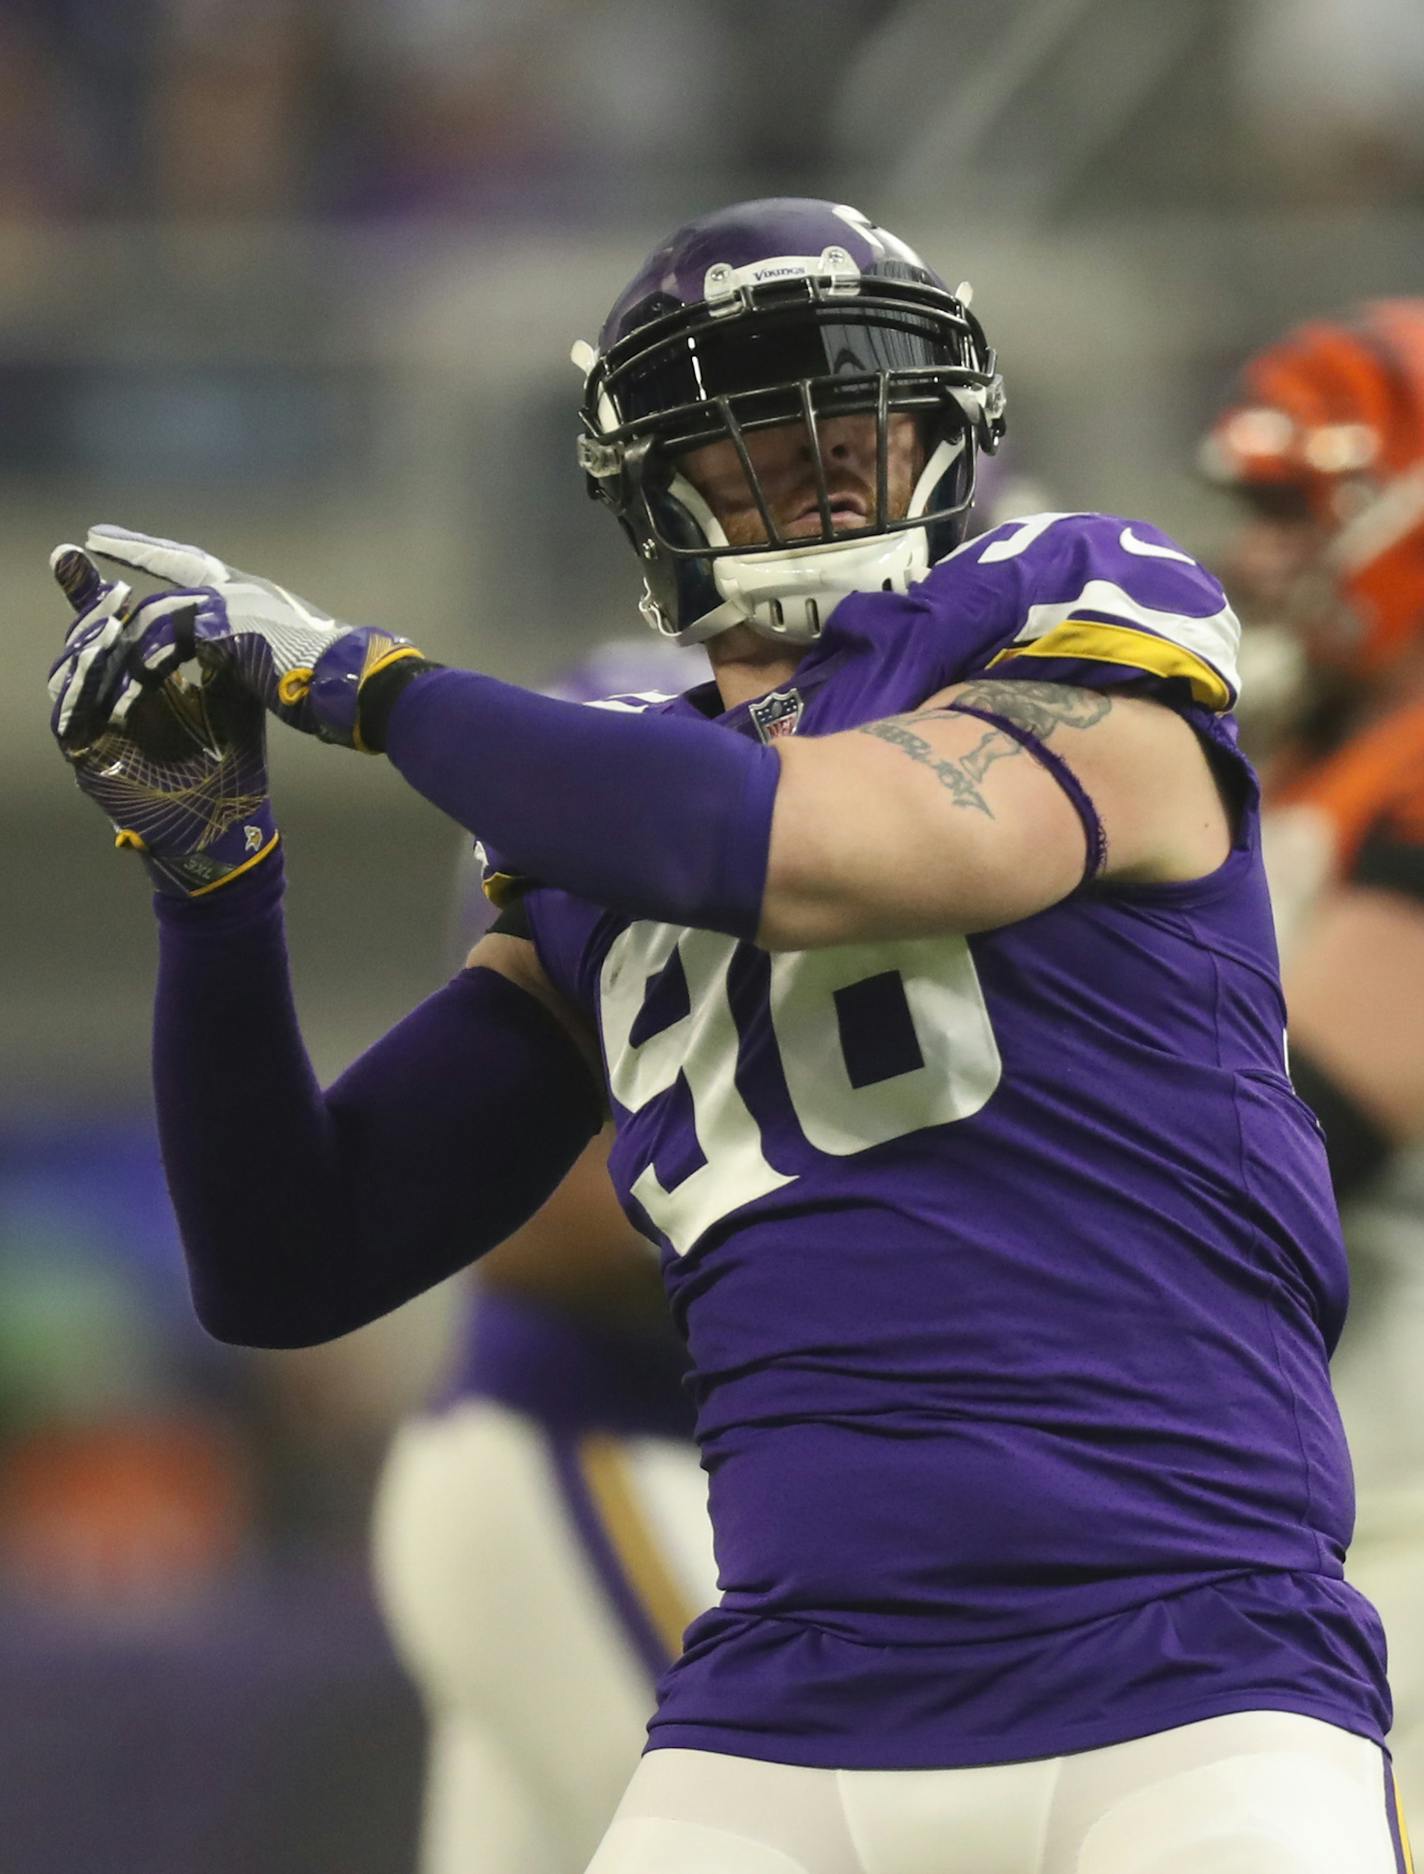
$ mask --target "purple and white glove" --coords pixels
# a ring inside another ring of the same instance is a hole
[[[265,578],[232,568],[203,549],[103,524],[88,531],[86,550],[181,589],[163,598],[141,629],[123,631],[123,678],[111,694],[111,721],[120,726],[139,698],[194,657],[205,671],[227,670],[241,687],[287,724],[329,742],[364,750],[359,727],[359,690],[368,677],[398,660],[423,655],[410,641],[382,629],[347,625]],[[173,606],[171,600],[186,597],[191,603]]]
[[[257,864],[277,847],[278,837],[268,796],[263,707],[225,671],[215,670],[196,686],[175,672],[127,700],[122,726],[111,722],[112,699],[123,685],[126,647],[160,624],[192,633],[196,625],[179,621],[212,605],[207,592],[162,595],[134,605],[128,586],[107,583],[82,548],[61,545],[50,558],[55,575],[78,614],[49,678],[53,732],[81,790],[98,804],[114,825],[117,847],[139,851],[158,891],[181,899],[205,895]]]

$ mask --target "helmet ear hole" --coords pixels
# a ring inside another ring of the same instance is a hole
[[[702,556],[709,544],[725,545],[725,540],[700,497],[653,438],[641,438],[627,450],[623,464],[620,522],[642,564],[646,595],[642,609],[662,635],[676,636],[688,619],[701,620],[722,604],[709,559]]]
[[[911,499],[909,514],[929,513],[941,516],[926,527],[930,565],[936,563],[963,542],[974,497],[976,457],[972,422],[955,402],[949,402],[931,423],[926,462]]]
[[[709,548],[724,548],[728,542],[708,503],[682,471],[675,460],[651,438],[645,438],[628,450],[624,465],[625,513],[638,516],[632,536],[635,547],[644,558],[649,541],[657,551],[670,547],[675,555],[701,554]]]

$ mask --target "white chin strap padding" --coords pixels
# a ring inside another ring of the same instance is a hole
[[[794,644],[809,644],[817,638],[836,605],[849,593],[886,590],[903,591],[929,569],[925,530],[916,528],[857,540],[823,542],[773,553],[758,551],[721,557],[712,561],[713,577],[724,603],[676,636],[679,643],[703,642],[742,622],[771,639]],[[687,508],[712,547],[727,545],[726,536],[703,497],[684,476],[672,482],[669,493]],[[916,486],[915,499],[922,502],[954,457],[942,444]]]
[[[713,562],[714,580],[724,597],[757,632],[774,639],[802,645],[816,640],[837,604],[850,593],[888,590],[902,592],[928,570],[924,529],[915,528],[853,541],[821,543],[780,553],[724,557]]]

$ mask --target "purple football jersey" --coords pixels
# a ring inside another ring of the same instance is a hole
[[[1350,1468],[1326,1368],[1346,1307],[1347,1273],[1321,1138],[1285,1073],[1283,1009],[1251,773],[1234,746],[1236,623],[1215,580],[1154,527],[1098,515],[1044,515],[1006,524],[960,548],[909,593],[846,597],[796,672],[798,734],[825,734],[916,707],[948,684],[989,674],[1149,693],[1187,716],[1237,780],[1243,804],[1233,853],[1209,878],[1162,887],[1088,886],[1040,915],[992,932],[771,955],[722,935],[631,921],[552,889],[529,892],[530,926],[549,976],[598,1023],[618,1135],[611,1168],[630,1215],[662,1245],[672,1308],[687,1333],[723,1592],[664,1681],[651,1742],[845,1768],[953,1766],[1057,1755],[1244,1708],[1296,1710],[1378,1738],[1389,1723],[1382,1636],[1374,1612],[1341,1576],[1353,1515]],[[654,709],[714,716],[731,733],[755,733],[753,717],[704,687]]]

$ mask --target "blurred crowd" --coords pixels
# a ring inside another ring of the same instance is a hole
[[[677,145],[687,163],[718,155],[752,171],[799,149],[800,165],[814,164],[824,143],[816,130],[833,64],[890,9],[885,0],[822,0],[810,36],[799,8],[728,0],[710,7],[687,0],[517,0],[316,0],[129,0],[117,7],[94,0],[9,0],[0,26],[0,204],[14,216],[135,214],[372,218],[453,214],[548,219],[589,212]],[[733,78],[733,54],[755,35],[759,55]],[[784,84],[790,59],[799,67],[795,86]]]
[[[903,181],[1032,174],[1062,208],[1134,196],[1148,206],[1187,207],[1203,196],[1244,205],[1424,202],[1424,45],[1413,0],[1010,0],[988,9],[967,0],[821,0],[810,15],[799,0],[246,0],[5,0],[0,9],[0,220],[142,216],[371,220],[451,216],[553,223],[604,218],[704,191],[709,174],[727,178],[715,193],[824,190],[831,175],[857,181],[868,159]]]

